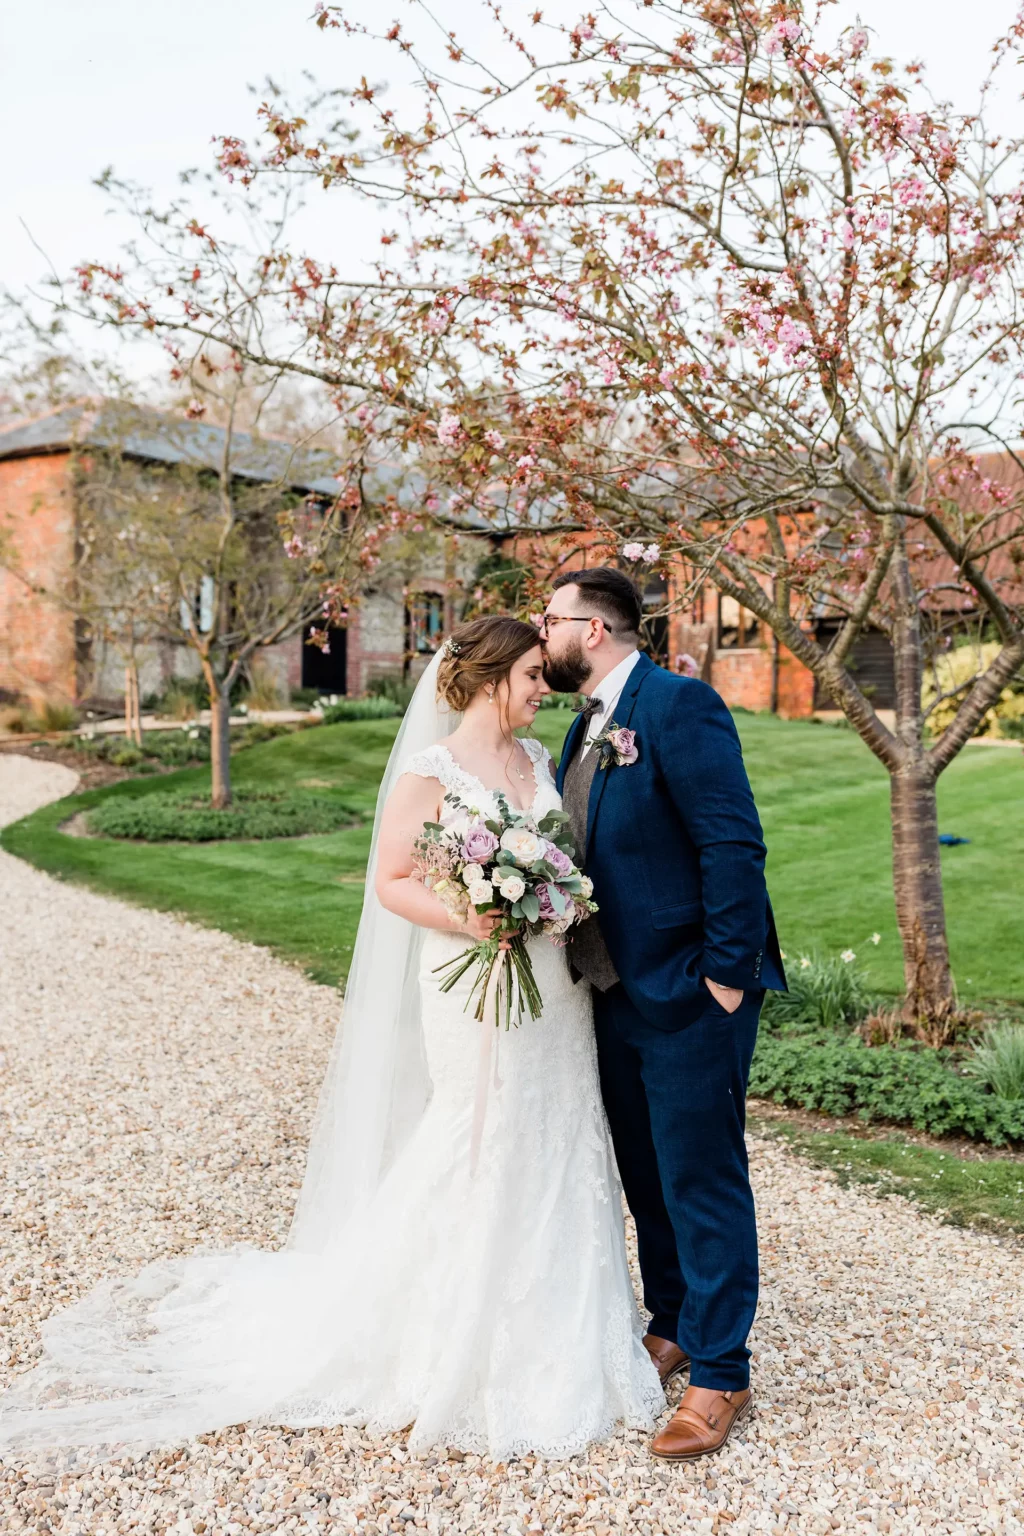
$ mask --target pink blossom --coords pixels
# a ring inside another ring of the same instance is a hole
[[[484,440],[490,447],[496,451],[500,451],[505,445],[505,440],[502,434],[497,429],[490,429],[484,432]]]
[[[302,540],[299,535],[294,534],[284,543],[284,552],[289,559],[293,559],[301,557],[305,552],[305,547]]]
[[[882,233],[888,230],[890,221],[888,213],[884,211],[880,211],[875,214],[872,226],[875,232]]]
[[[900,121],[900,129],[907,137],[915,137],[921,133],[923,122],[921,117],[916,113],[908,113],[903,115]]]
[[[843,223],[841,234],[841,242],[845,249],[852,249],[855,237],[853,225],[848,220]]]
[[[674,375],[671,369],[664,367],[658,374],[659,381],[666,389],[672,387],[674,380]]]
[[[516,462],[517,469],[530,469],[536,466],[537,458],[530,452],[519,457]]]
[[[191,399],[186,407],[185,414],[188,419],[199,419],[206,413],[206,405],[197,399]]]
[[[437,438],[441,445],[447,447],[453,447],[457,445],[462,433],[461,423],[458,416],[450,411],[444,411],[436,427]]]
[[[864,27],[856,27],[849,35],[847,46],[850,54],[855,57],[864,52],[868,45],[869,39],[867,31]]]
[[[426,509],[431,512],[437,511],[440,504],[438,496],[432,493],[426,499],[424,504]]]
[[[786,315],[779,325],[778,340],[783,349],[784,358],[788,362],[792,362],[800,352],[811,347],[812,339],[809,331],[806,326]]]
[[[615,383],[618,377],[618,366],[613,358],[605,356],[599,359],[599,366],[603,382],[607,385]]]
[[[777,22],[768,33],[766,39],[765,50],[768,55],[772,56],[782,51],[787,42],[793,44],[797,43],[801,36],[801,28],[799,22],[794,19],[787,18]]]
[[[622,558],[629,561],[635,561],[642,560],[644,555],[644,546],[638,542],[631,542],[624,545],[621,552]]]
[[[682,653],[676,657],[677,670],[684,675],[689,677],[693,677],[697,675],[699,671],[699,667],[695,658],[688,653]]]
[[[446,330],[449,322],[449,317],[445,309],[433,309],[426,320],[426,330],[431,334],[439,334]]]
[[[896,190],[898,200],[902,206],[907,207],[922,200],[926,192],[925,184],[920,177],[913,176],[898,184]]]
[[[642,551],[641,557],[644,563],[653,564],[660,558],[660,546],[654,542],[645,547]]]

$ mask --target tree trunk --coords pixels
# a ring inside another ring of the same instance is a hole
[[[227,808],[232,802],[230,763],[230,699],[228,691],[220,692],[214,684],[210,684],[211,728],[211,798],[213,807],[219,809]]]
[[[125,721],[126,741],[133,742],[141,748],[142,743],[141,720],[139,700],[139,681],[137,664],[133,659],[126,668],[125,677]]]
[[[897,921],[903,947],[907,1018],[933,1018],[949,1008],[953,994],[947,939],[938,835],[936,781],[927,764],[917,762],[893,773],[890,780],[894,887]]]
[[[893,641],[896,694],[896,733],[903,747],[902,762],[891,770],[891,805],[894,887],[897,920],[903,946],[906,993],[905,1010],[908,1019],[934,1019],[949,1010],[953,995],[946,931],[937,819],[936,776],[925,752],[921,696],[924,652],[919,596],[912,579],[904,530],[900,531],[891,567],[894,599]]]

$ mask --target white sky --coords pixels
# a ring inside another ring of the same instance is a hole
[[[320,33],[311,20],[312,0],[50,0],[5,6],[0,31],[0,140],[6,149],[0,200],[0,286],[17,293],[41,278],[46,265],[29,234],[63,275],[83,256],[113,257],[125,233],[106,211],[108,201],[90,180],[109,164],[122,176],[152,188],[158,204],[175,194],[179,169],[210,166],[211,137],[222,132],[252,138],[257,97],[248,90],[269,75],[297,91],[305,69],[325,84],[347,85],[364,72],[380,79],[380,55],[334,31]],[[840,0],[833,12],[837,29],[858,17],[875,30],[878,46],[900,59],[924,58],[934,92],[970,109],[992,39],[1013,19],[1015,0],[1011,0]],[[376,248],[370,210],[363,232],[326,197],[305,244],[319,257],[351,270],[353,253]],[[435,15],[456,30],[473,27],[480,0],[434,0]],[[401,19],[405,0],[372,0],[373,21]],[[506,15],[523,15],[545,0],[505,0]],[[351,14],[370,13],[371,0],[353,0]],[[587,10],[594,0],[580,0],[571,13]]]

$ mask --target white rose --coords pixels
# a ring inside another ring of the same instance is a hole
[[[590,899],[594,889],[592,880],[584,875],[580,880],[580,894],[586,899]]]
[[[491,903],[493,895],[492,887],[488,881],[481,880],[468,887],[468,892],[471,903],[475,906]]]
[[[543,840],[525,828],[510,828],[501,837],[501,847],[512,854],[518,863],[526,867],[530,866],[542,856],[543,848]]]
[[[499,888],[503,897],[510,902],[518,901],[524,895],[526,888],[526,883],[520,876],[513,874],[502,879]]]
[[[477,864],[469,864],[464,867],[461,877],[463,883],[468,889],[484,880],[484,873],[482,867]]]

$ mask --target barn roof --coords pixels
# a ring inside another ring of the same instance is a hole
[[[129,457],[155,463],[178,464],[214,471],[221,465],[226,429],[205,422],[189,420],[148,407],[108,400],[70,403],[42,416],[13,423],[0,431],[0,460],[60,453],[89,448],[116,449]],[[293,444],[279,439],[235,432],[232,443],[231,470],[238,478],[257,482],[278,483],[300,491],[326,496],[337,495],[340,460],[328,450]]]

